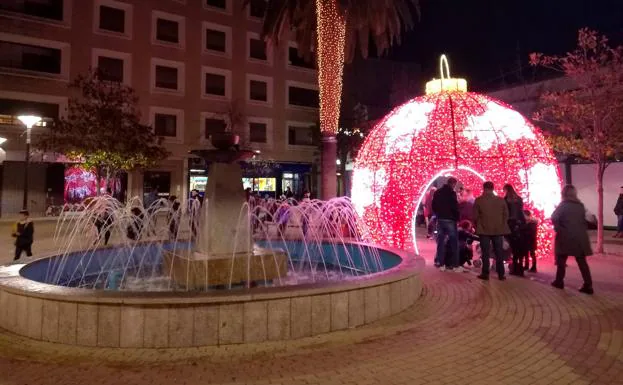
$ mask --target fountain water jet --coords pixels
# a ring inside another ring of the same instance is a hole
[[[191,209],[192,221],[198,222],[198,228],[202,230],[197,233],[193,249],[166,251],[164,255],[164,270],[169,271],[174,282],[191,290],[203,290],[212,287],[245,283],[248,287],[257,281],[270,282],[287,274],[287,254],[278,250],[270,250],[254,246],[251,232],[252,228],[248,209],[244,209],[246,197],[242,184],[242,171],[238,162],[253,155],[251,151],[231,149],[193,151],[195,155],[201,156],[209,165],[209,177],[202,207],[196,199]]]

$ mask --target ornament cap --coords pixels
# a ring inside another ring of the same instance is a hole
[[[445,54],[440,56],[440,79],[433,78],[432,80],[426,83],[426,94],[428,95],[443,92],[467,92],[467,83],[466,79],[458,78],[451,78],[448,61]]]

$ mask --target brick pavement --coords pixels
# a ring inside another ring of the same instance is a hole
[[[0,385],[33,384],[236,384],[544,384],[623,384],[623,259],[595,257],[590,260],[595,278],[596,295],[592,297],[581,295],[572,287],[579,285],[579,275],[574,263],[570,262],[567,290],[558,292],[547,285],[554,271],[551,263],[542,263],[538,274],[526,279],[512,278],[505,282],[476,280],[475,274],[441,273],[430,267],[424,271],[424,294],[417,304],[398,316],[361,328],[296,341],[252,345],[187,349],[145,350],[84,348],[37,342],[0,332]],[[431,245],[425,245],[423,254],[431,255]]]

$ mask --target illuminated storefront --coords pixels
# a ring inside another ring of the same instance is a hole
[[[301,196],[307,190],[313,191],[314,187],[312,182],[311,171],[311,164],[301,163],[294,163],[278,162],[265,163],[260,167],[252,162],[242,162],[243,177],[242,182],[243,188],[251,188],[252,191],[257,191],[262,197],[266,196],[276,198],[285,193],[288,187],[290,187],[295,196]],[[208,165],[203,164],[196,159],[190,159],[189,164],[188,191],[197,190],[203,195],[209,177],[208,172]]]

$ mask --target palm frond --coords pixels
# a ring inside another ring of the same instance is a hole
[[[395,44],[400,44],[402,32],[413,28],[415,21],[420,15],[420,0],[336,0],[347,20],[347,32],[345,52],[346,61],[351,62],[358,48],[364,58],[368,56],[370,38],[374,42],[377,52],[381,55],[386,54],[391,46]],[[316,0],[268,0],[263,26],[262,37],[270,44],[274,46],[279,45],[281,39],[294,38],[298,44],[300,54],[308,58],[312,55],[316,42]],[[251,0],[244,0],[244,6],[248,5]]]

